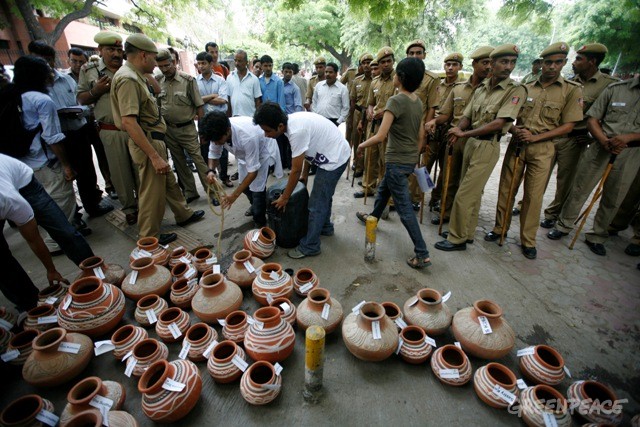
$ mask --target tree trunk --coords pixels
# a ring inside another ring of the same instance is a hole
[[[333,46],[325,45],[321,46],[330,53],[337,59],[340,61],[341,68],[341,72],[344,73],[348,69],[352,62],[352,54],[348,51],[343,49],[342,52],[338,52]]]
[[[16,5],[21,15],[24,20],[32,40],[42,40],[53,47],[63,33],[65,29],[71,22],[88,16],[92,11],[93,6],[98,0],[84,0],[83,7],[68,14],[62,17],[52,32],[48,33],[44,31],[37,17],[34,13],[31,3],[27,0],[15,0]]]

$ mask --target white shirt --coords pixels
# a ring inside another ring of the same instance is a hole
[[[227,84],[233,116],[248,116],[253,117],[255,110],[255,98],[260,98],[262,94],[258,78],[252,73],[248,71],[244,78],[241,81],[236,70],[227,77]]]
[[[350,157],[350,148],[348,143],[337,127],[329,120],[318,114],[311,112],[298,112],[289,115],[285,134],[288,138],[291,146],[293,159],[303,154],[307,161],[327,171],[333,171],[348,161]]]
[[[333,85],[329,86],[325,80],[320,82],[315,86],[312,101],[312,107],[313,111],[329,119],[338,119],[338,124],[343,123],[346,119],[349,113],[350,103],[348,91],[345,85],[337,81]]]
[[[0,187],[2,190],[0,193],[0,219],[7,219],[13,221],[19,226],[23,225],[34,218],[34,213],[30,205],[22,196],[19,192],[19,190],[29,184],[33,177],[33,171],[26,165],[23,162],[0,153]]]

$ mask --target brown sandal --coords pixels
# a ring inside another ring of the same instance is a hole
[[[430,258],[420,259],[415,256],[407,260],[407,264],[411,267],[415,269],[421,269],[426,267],[430,267],[432,264],[430,260]]]

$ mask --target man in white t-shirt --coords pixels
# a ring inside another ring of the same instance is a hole
[[[210,141],[208,158],[209,168],[207,176],[211,184],[215,178],[215,169],[221,157],[223,148],[232,153],[238,161],[239,184],[237,189],[222,199],[222,207],[228,209],[242,193],[246,194],[251,204],[251,208],[244,214],[248,216],[252,215],[256,226],[260,228],[266,226],[266,185],[270,166],[274,165],[276,177],[281,178],[283,175],[277,143],[274,139],[267,138],[260,127],[254,125],[251,117],[233,117],[229,119],[224,112],[210,112],[201,121],[199,131],[206,141]]]
[[[339,179],[346,167],[350,156],[350,146],[336,126],[329,120],[315,113],[307,112],[297,112],[287,116],[277,103],[267,103],[260,106],[254,116],[254,123],[262,128],[266,136],[274,139],[282,135],[288,138],[292,152],[292,166],[287,185],[279,198],[272,204],[278,209],[285,208],[298,180],[306,184],[310,165],[316,165],[318,169],[310,196],[308,208],[309,214],[307,235],[300,240],[298,247],[288,252],[289,257],[296,259],[320,254],[320,235],[330,236],[334,234],[334,228],[331,217],[332,198]]]

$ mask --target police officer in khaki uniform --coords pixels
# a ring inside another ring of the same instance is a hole
[[[511,211],[519,184],[524,179],[524,196],[521,210],[520,229],[521,248],[524,256],[529,259],[535,259],[537,255],[536,244],[536,233],[538,229],[542,202],[555,151],[554,139],[568,134],[577,122],[582,121],[582,87],[577,83],[563,79],[560,73],[566,62],[569,46],[563,42],[558,42],[549,46],[541,52],[542,64],[542,72],[537,80],[526,85],[527,97],[518,117],[517,125],[512,125],[509,131],[513,135],[503,160],[500,181],[495,223],[494,229],[485,236],[485,241],[496,241],[501,238],[503,225],[507,231],[511,224],[506,219],[506,213]],[[519,162],[515,170],[516,148],[519,144],[522,148],[519,154]],[[516,187],[511,189],[513,178]]]
[[[347,87],[347,92],[350,93],[353,82],[356,77],[361,75],[363,72],[362,66],[359,61],[358,67],[350,67],[341,77],[339,81]],[[353,129],[352,125],[353,121],[353,111],[350,107],[349,113],[346,120],[346,131],[345,135],[347,140],[352,147],[354,142],[351,139]],[[352,165],[352,170],[355,170],[355,165]]]
[[[305,97],[305,101],[304,106],[307,111],[312,111],[311,106],[313,95],[314,89],[317,83],[321,81],[325,80],[325,76],[326,60],[324,57],[318,57],[314,62],[314,66],[316,71],[316,75],[312,76],[309,81],[307,87],[307,91]]]
[[[380,125],[388,99],[395,94],[396,90],[393,82],[395,74],[394,65],[394,51],[389,47],[383,47],[377,52],[376,59],[380,67],[381,73],[378,77],[372,80],[367,97],[367,110],[366,112],[367,120],[371,124],[367,126],[367,138],[376,133]],[[378,183],[378,177],[382,177],[384,170],[384,155],[386,147],[386,142],[368,148],[365,152],[365,178],[363,181],[363,190],[354,193],[354,198],[363,198],[367,193],[367,196],[373,196]]]
[[[167,150],[164,142],[166,129],[166,125],[160,114],[158,106],[149,89],[144,73],[151,73],[156,65],[157,48],[149,38],[141,34],[133,34],[127,38],[124,49],[128,60],[115,74],[112,82],[111,101],[114,123],[129,134],[128,147],[134,163],[138,168],[140,181],[138,223],[140,237],[158,236],[161,244],[166,244],[178,238],[175,233],[159,234],[166,202],[173,212],[178,225],[185,226],[204,217],[204,211],[193,211],[188,207],[167,161]]]
[[[544,211],[545,218],[539,224],[544,228],[553,228],[574,184],[578,165],[582,156],[588,145],[595,141],[589,136],[586,119],[576,124],[572,132],[565,138],[560,138],[555,141],[556,154],[552,164],[557,163],[557,169],[556,190],[554,199]],[[605,45],[597,43],[581,46],[577,51],[577,55],[572,65],[575,75],[572,80],[583,85],[583,112],[587,112],[591,106],[606,87],[619,80],[599,71],[598,67],[608,51]]]
[[[366,53],[359,58],[359,64],[364,73],[356,77],[352,83],[350,91],[350,108],[352,116],[352,131],[350,140],[354,153],[362,140],[363,133],[366,128],[366,112],[369,89],[372,80],[371,73],[370,64],[373,59],[372,54]],[[354,177],[362,177],[364,168],[364,160],[362,156],[355,156],[355,160]]]
[[[98,45],[100,56],[99,62],[90,61],[81,69],[78,82],[77,93],[78,102],[83,105],[95,104],[94,113],[100,129],[99,135],[104,147],[110,169],[112,181],[123,207],[127,223],[131,225],[136,224],[138,211],[136,195],[139,185],[137,172],[134,168],[127,146],[128,134],[115,126],[109,93],[114,75],[123,64],[123,54],[122,37],[114,32],[104,31],[97,34],[93,39]]]
[[[446,126],[445,135],[451,127],[457,127],[463,115],[464,110],[473,93],[488,76],[491,71],[491,60],[489,56],[495,47],[490,46],[481,46],[471,53],[473,73],[469,79],[455,84],[444,101],[440,103],[438,116],[425,124],[426,129],[429,134],[435,132],[436,126]],[[443,223],[448,223],[456,193],[459,187],[465,138],[460,138],[453,144],[450,163],[451,167],[447,189],[447,197],[445,203],[444,218]],[[432,218],[431,223],[435,225],[440,225],[440,211]],[[439,176],[441,177],[446,174],[446,163]]]
[[[165,143],[170,151],[173,162],[187,202],[187,204],[199,198],[192,171],[187,164],[185,150],[192,159],[204,189],[208,187],[207,174],[207,165],[202,157],[199,140],[194,120],[196,116],[200,118],[204,116],[204,104],[198,88],[196,79],[184,72],[177,70],[173,57],[167,49],[161,49],[158,54],[156,59],[162,75],[157,79],[162,91],[157,97],[161,114],[167,126]]]
[[[449,231],[446,240],[436,243],[435,247],[443,251],[466,250],[466,244],[473,242],[483,190],[500,156],[500,139],[509,129],[517,117],[526,97],[526,88],[511,79],[510,75],[515,67],[520,50],[514,44],[506,44],[497,47],[490,53],[492,72],[492,76],[484,81],[476,90],[466,108],[458,125],[449,131],[450,138],[449,142],[455,144],[459,138],[468,138],[465,144],[460,186],[455,198],[451,214]]]
[[[606,254],[604,243],[608,237],[608,227],[634,180],[640,167],[640,122],[640,78],[637,74],[634,79],[611,84],[603,91],[587,112],[587,128],[596,141],[591,144],[580,161],[573,188],[561,211],[556,227],[547,234],[550,239],[557,240],[566,235],[573,229],[573,225],[583,205],[601,178],[613,153],[617,156],[604,186],[598,209],[595,216],[592,230],[586,234],[586,242],[592,252],[602,256]]]

